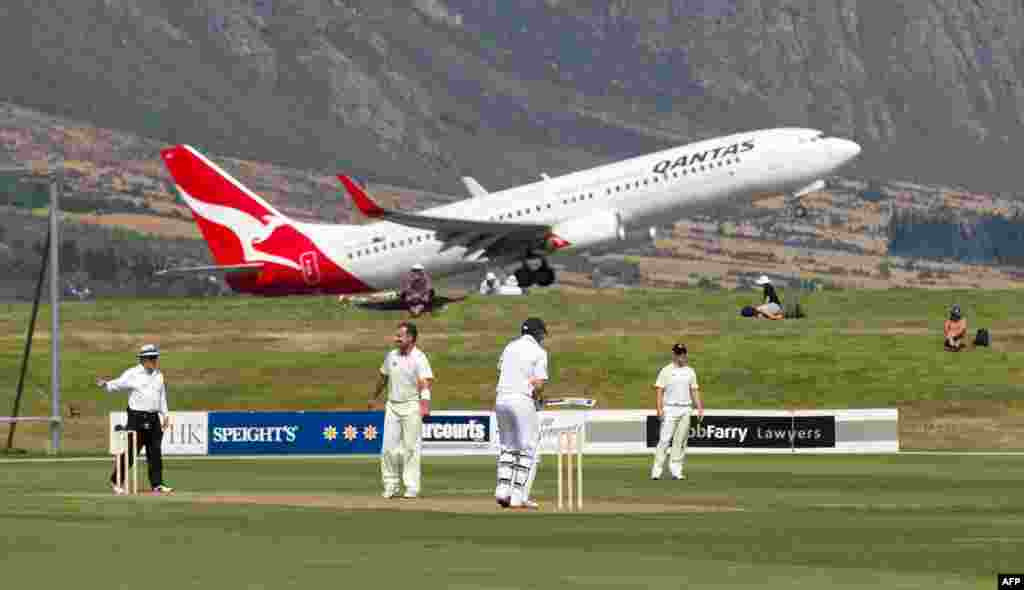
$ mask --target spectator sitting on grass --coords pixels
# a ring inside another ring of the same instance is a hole
[[[484,280],[479,287],[479,293],[483,295],[489,295],[498,294],[501,284],[494,272],[487,272]]]
[[[948,351],[961,351],[966,345],[965,339],[967,331],[967,321],[962,317],[961,310],[959,305],[952,305],[950,312],[950,318],[944,322],[944,348]]]
[[[429,311],[432,306],[435,293],[432,287],[430,278],[422,264],[416,263],[411,268],[409,273],[402,282],[399,298],[403,305],[413,317],[417,317],[425,311]]]
[[[518,282],[514,274],[508,276],[504,284],[499,287],[498,294],[503,295],[522,295],[523,291]]]

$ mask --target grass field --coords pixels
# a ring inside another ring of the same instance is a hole
[[[545,459],[535,490],[543,506],[540,513],[500,513],[492,503],[494,468],[492,459],[424,459],[424,499],[380,501],[378,462],[371,458],[218,460],[171,458],[166,461],[167,479],[180,490],[171,497],[113,497],[107,489],[108,462],[0,463],[0,562],[5,587],[76,588],[319,588],[323,587],[434,588],[792,588],[995,588],[995,573],[1024,570],[1024,456],[691,456],[687,482],[646,480],[649,457],[586,457],[584,502],[614,506],[618,513],[552,514],[554,460]],[[258,497],[287,494],[292,505],[315,499],[323,503],[362,500],[378,509],[209,503],[210,497],[236,494]],[[636,513],[638,505],[664,504],[664,513]],[[700,511],[715,506],[734,510]]]
[[[483,409],[492,407],[497,356],[525,317],[538,314],[548,322],[552,380],[547,394],[593,397],[603,409],[652,407],[651,383],[677,339],[688,344],[710,408],[807,408],[890,407],[907,402],[998,404],[997,414],[1024,415],[1024,323],[1016,313],[1020,291],[836,290],[802,295],[809,318],[774,322],[739,318],[738,309],[760,297],[757,291],[650,290],[596,291],[564,287],[519,298],[470,298],[420,322],[422,347],[429,355],[437,377],[434,389],[435,409]],[[125,406],[124,395],[104,395],[92,384],[96,376],[114,376],[135,362],[134,353],[144,341],[160,344],[172,410],[364,408],[385,351],[392,345],[392,331],[405,314],[341,306],[333,297],[294,297],[278,299],[231,297],[212,299],[118,299],[62,304],[62,400],[81,414],[67,423],[65,448],[81,453],[104,448],[104,416]],[[0,304],[0,415],[7,413],[18,376],[30,304]],[[49,413],[49,313],[45,306],[39,316],[23,415]],[[961,303],[972,331],[987,326],[993,334],[993,346],[959,354],[945,353],[941,346],[942,323],[952,302]],[[19,426],[21,447],[45,450],[45,426]]]
[[[500,513],[493,503],[494,460],[424,458],[424,497],[414,501],[381,499],[376,457],[322,459],[166,459],[166,480],[180,491],[171,497],[113,497],[108,490],[109,461],[90,457],[60,462],[26,459],[0,460],[0,571],[5,587],[296,588],[350,586],[483,589],[577,587],[632,588],[992,588],[996,573],[1024,570],[1024,456],[898,454],[873,456],[691,456],[686,482],[648,481],[649,456],[585,458],[585,514],[553,514],[554,460],[545,459],[535,491],[544,509],[536,513]],[[639,290],[598,292],[565,288],[516,299],[471,298],[417,323],[438,379],[434,389],[435,409],[491,408],[498,354],[526,316],[539,315],[550,325],[551,394],[595,397],[603,408],[651,407],[650,384],[675,340],[687,342],[710,408],[821,408],[914,406],[908,412],[941,436],[989,411],[1004,438],[982,439],[995,447],[1019,443],[1024,405],[1024,320],[1016,319],[1017,291],[824,291],[801,297],[809,318],[772,322],[739,318],[738,308],[757,299],[757,292]],[[96,376],[111,376],[130,366],[141,342],[159,342],[173,410],[363,408],[400,313],[343,307],[330,297],[270,299],[242,298],[113,300],[62,305],[62,397],[81,415],[67,420],[63,447],[72,455],[98,455],[106,448],[106,412],[124,408],[125,397],[101,394],[92,383]],[[0,305],[0,369],[5,393],[14,389],[30,306]],[[972,329],[989,327],[994,346],[954,355],[941,350],[941,323],[953,301],[963,305]],[[41,312],[23,414],[48,414],[49,314]],[[16,444],[37,454],[46,448],[46,426],[22,424]]]

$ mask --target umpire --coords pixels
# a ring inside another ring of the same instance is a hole
[[[112,380],[97,378],[96,384],[109,392],[124,390],[130,390],[127,412],[127,430],[136,430],[136,445],[144,445],[146,450],[149,478],[153,493],[170,493],[174,489],[163,484],[162,473],[162,452],[161,448],[163,432],[170,424],[166,396],[166,391],[163,374],[158,368],[160,352],[157,346],[149,344],[142,347],[138,354],[139,364],[126,370],[119,378]],[[124,459],[119,457],[121,473],[125,473],[134,464],[137,447],[128,452],[128,466],[124,465]],[[114,494],[122,494],[126,491],[117,485],[115,470],[110,479]]]

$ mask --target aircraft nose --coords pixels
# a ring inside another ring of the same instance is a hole
[[[844,162],[851,160],[858,156],[861,152],[861,146],[855,142],[849,140],[837,138],[832,138],[829,148],[831,153]]]

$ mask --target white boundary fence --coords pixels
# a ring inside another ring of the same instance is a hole
[[[855,410],[706,410],[703,424],[696,423],[696,412],[692,415],[688,453],[699,454],[740,454],[886,453],[899,451],[898,430],[898,409],[859,409]],[[657,422],[653,412],[646,410],[600,410],[588,412],[586,452],[593,454],[652,454],[658,431],[649,422]]]
[[[741,454],[745,453],[782,454],[825,454],[890,453],[899,451],[898,428],[898,409],[860,409],[848,410],[707,410],[702,424],[693,415],[688,452],[695,454]],[[572,430],[583,424],[585,453],[602,455],[652,454],[657,434],[657,419],[651,410],[567,410],[540,411],[541,454],[554,454],[556,450],[558,432]],[[497,421],[492,411],[435,411],[424,425],[423,455],[430,456],[496,455],[498,443]],[[165,435],[162,448],[165,455],[208,455],[209,412],[171,412],[172,428]],[[114,426],[125,422],[125,412],[112,412],[109,426],[112,451]]]

